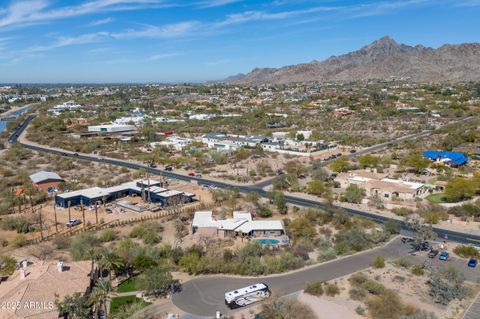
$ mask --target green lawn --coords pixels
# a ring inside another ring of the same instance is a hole
[[[137,277],[131,277],[124,281],[118,286],[116,291],[122,293],[122,292],[126,292],[137,291]]]
[[[116,297],[111,300],[110,307],[110,314],[114,314],[118,312],[122,306],[131,304],[136,303],[140,303],[144,308],[152,303],[147,302],[142,299],[138,298],[134,296],[123,296],[121,297]]]
[[[447,201],[447,196],[443,193],[437,193],[435,194],[431,194],[426,197],[427,200],[434,203],[446,203]]]

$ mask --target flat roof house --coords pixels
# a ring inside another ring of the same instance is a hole
[[[195,199],[195,194],[179,191],[166,189],[162,187],[162,182],[151,180],[149,182],[145,180],[137,180],[130,182],[124,183],[116,186],[105,188],[96,187],[58,194],[55,197],[55,202],[57,206],[67,208],[69,204],[71,207],[80,205],[81,203],[86,206],[93,205],[98,202],[110,202],[128,196],[141,196],[146,199],[148,199],[153,203],[157,203],[164,207],[168,206],[193,202]]]
[[[284,228],[280,220],[267,220],[255,221],[253,220],[250,212],[237,211],[233,212],[233,218],[219,220],[215,219],[212,211],[200,211],[195,213],[192,225],[192,232],[200,235],[209,236],[217,236],[222,238],[238,236],[255,237],[277,237],[285,234]]]
[[[117,124],[113,123],[115,124],[106,124],[100,125],[88,126],[88,131],[90,132],[111,133],[130,132],[135,130],[136,129],[134,125],[122,124]]]
[[[463,165],[467,163],[469,159],[468,158],[464,153],[458,152],[442,152],[430,150],[428,150],[423,153],[423,157],[427,158],[435,162],[436,163],[441,163],[448,166],[459,166]]]
[[[60,177],[57,173],[45,171],[39,171],[39,172],[32,174],[29,176],[32,183],[34,185],[39,189],[47,191],[50,189],[58,189],[60,184],[65,181],[64,180],[64,179]]]
[[[366,190],[367,196],[379,196],[384,199],[389,199],[398,198],[406,200],[410,200],[421,197],[427,193],[428,189],[425,184],[401,180],[395,179],[387,178],[385,174],[380,174],[364,171],[355,172],[341,173],[334,179],[339,182],[342,188],[346,188],[351,185],[357,185],[364,188]]]

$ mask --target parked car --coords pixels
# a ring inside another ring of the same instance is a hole
[[[467,266],[468,264],[468,267],[474,268],[476,267],[478,262],[477,260],[472,258],[472,259],[469,260]]]
[[[449,253],[444,251],[442,251],[439,256],[439,260],[446,261],[447,261],[449,257]]]
[[[425,242],[419,244],[419,250],[424,251],[432,250],[430,249],[432,248],[430,244],[431,243],[429,243],[425,241]]]
[[[353,153],[352,154],[357,152],[355,151],[357,150],[353,149],[349,151],[351,152],[349,153]]]
[[[113,212],[111,208],[106,208],[105,211],[106,214],[111,214]]]
[[[81,224],[81,221],[77,219],[73,219],[71,220],[66,223],[66,227],[71,228],[69,227],[73,227],[77,225]]]
[[[155,168],[158,166],[154,163],[150,163],[149,166],[151,168]]]
[[[194,172],[190,172],[186,175],[194,177],[195,176],[196,176]]]
[[[428,257],[430,258],[434,258],[438,255],[439,251],[434,249],[433,249],[428,253]]]
[[[402,237],[401,239],[402,243],[410,243],[414,241],[414,239],[409,237]]]
[[[79,156],[79,154],[77,153],[73,153],[73,156]]]
[[[168,171],[172,171],[173,169],[173,167],[171,166],[166,166],[165,165],[164,170]]]

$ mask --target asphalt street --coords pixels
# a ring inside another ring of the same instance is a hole
[[[459,268],[466,274],[467,280],[475,282],[480,282],[477,269],[469,269],[463,260],[453,258],[446,262],[442,262],[437,259],[428,259],[423,256],[409,256],[410,246],[402,244],[398,239],[385,246],[361,253],[282,275],[257,278],[246,278],[222,276],[213,276],[201,277],[184,283],[182,291],[173,295],[172,299],[176,306],[188,313],[198,316],[212,316],[217,309],[228,314],[229,310],[224,303],[224,292],[259,282],[265,282],[275,292],[281,295],[289,294],[304,289],[305,283],[317,280],[328,281],[369,267],[374,257],[378,255],[384,255],[388,260],[406,255],[418,264],[423,264],[427,267],[436,267],[440,265],[451,264]],[[268,196],[267,191],[258,185],[243,185],[239,186],[203,178],[187,176],[173,172],[151,168],[145,165],[107,158],[82,154],[77,154],[63,150],[23,143],[19,143],[24,147],[32,150],[51,153],[80,160],[93,161],[135,169],[145,169],[151,173],[189,182],[194,181],[199,184],[210,185],[225,189],[237,188],[240,192],[257,192],[264,197]],[[480,243],[480,236],[434,228],[440,239],[447,235],[450,240],[459,242],[476,244]],[[287,195],[286,202],[295,205],[328,209],[324,204],[318,201]],[[349,208],[344,208],[348,213],[367,218],[379,223],[383,223],[391,219],[383,216]],[[9,143],[15,143],[20,135],[36,116],[32,114],[27,116],[25,121],[19,127],[8,139]],[[380,150],[393,142],[377,146],[369,151]],[[429,132],[423,132],[415,137],[410,136],[401,138],[403,140],[430,134]],[[402,222],[402,233],[408,234],[409,230],[406,224]],[[355,156],[363,153],[358,152]]]
[[[478,269],[472,269],[467,266],[465,260],[453,258],[446,262],[441,262],[438,258],[430,259],[423,253],[416,256],[410,255],[411,249],[410,245],[404,244],[397,238],[385,246],[317,265],[297,271],[282,275],[254,278],[244,278],[224,276],[209,276],[197,278],[184,283],[182,291],[173,295],[172,300],[177,307],[186,312],[198,316],[211,316],[218,310],[225,314],[229,314],[233,312],[227,308],[224,302],[224,293],[236,289],[260,282],[266,283],[275,294],[282,295],[287,295],[304,289],[306,283],[318,280],[329,281],[370,267],[375,256],[381,255],[388,259],[395,259],[406,255],[414,263],[428,267],[436,267],[448,265],[452,265],[461,270],[469,281],[476,282],[480,281]]]
[[[224,189],[237,189],[242,193],[256,192],[263,197],[268,197],[268,193],[265,189],[257,187],[256,185],[236,185],[225,182],[216,181],[205,178],[187,176],[170,171],[163,170],[155,168],[151,168],[146,165],[120,160],[92,155],[79,154],[59,149],[29,144],[19,142],[23,147],[40,152],[46,152],[62,156],[80,160],[93,161],[135,169],[144,169],[154,175],[160,175],[188,182],[196,182],[200,185],[209,185]],[[475,244],[480,244],[480,236],[471,234],[436,228],[434,230],[440,239],[447,236],[449,240],[462,243]],[[287,203],[304,207],[321,208],[325,210],[330,208],[320,201],[286,195],[285,199]],[[384,216],[350,208],[342,208],[348,213],[352,215],[364,217],[379,223],[383,223],[391,219]],[[31,121],[37,116],[34,113],[26,116],[26,120],[14,131],[8,139],[8,143],[15,143]],[[396,140],[396,142],[417,137],[421,134],[430,134],[428,131],[417,134],[406,136]],[[409,226],[401,221],[402,231],[403,234],[409,235]],[[394,142],[389,142],[375,146],[376,150],[381,149]],[[462,121],[468,120],[472,118],[467,118]]]

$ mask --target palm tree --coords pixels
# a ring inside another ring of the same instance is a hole
[[[109,279],[112,280],[112,273],[121,269],[124,265],[124,264],[121,258],[113,252],[109,251],[101,255],[100,259],[99,260],[99,264],[102,269],[107,269],[109,272]]]
[[[107,302],[110,298],[113,291],[111,281],[107,279],[102,279],[97,282],[96,287],[94,287],[90,296],[90,301],[95,307],[95,312],[99,313],[98,310],[103,304],[105,318],[108,318],[107,307]]]

